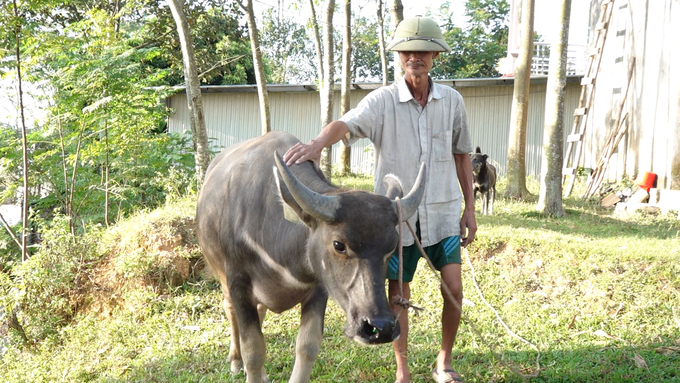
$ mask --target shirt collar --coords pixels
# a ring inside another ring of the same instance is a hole
[[[398,80],[397,86],[399,97],[399,102],[407,102],[413,99],[413,97],[405,81],[405,77],[403,75],[399,81]],[[438,87],[436,83],[434,83],[431,77],[427,77],[430,84],[430,92],[428,96],[428,101],[432,99],[441,99],[443,96]]]

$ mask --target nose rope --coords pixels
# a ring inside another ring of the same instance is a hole
[[[398,265],[398,276],[399,294],[391,297],[391,303],[400,307],[399,311],[396,316],[398,319],[403,309],[413,308],[420,311],[423,311],[423,309],[414,305],[408,300],[404,298],[403,291],[403,248],[402,244],[403,240],[403,235],[401,221],[402,223],[401,201],[399,197],[396,197],[396,203],[399,226],[398,253],[399,262]]]
[[[461,314],[461,319],[467,323],[483,343],[487,344],[492,355],[504,366],[517,375],[525,379],[537,377],[543,369],[540,364],[541,353],[538,347],[511,331],[502,320],[495,309],[488,303],[482,294],[476,282],[470,259],[466,248],[461,248],[465,254],[472,271],[472,277],[476,288],[483,301],[493,310],[499,321],[505,328],[508,333],[524,342],[536,350],[537,354],[535,363],[536,367],[530,374],[524,374],[518,369],[506,362],[493,343],[487,341],[480,330],[470,319],[463,310],[459,302],[455,299],[453,294],[437,272],[436,268],[425,252],[421,244],[411,223],[407,219],[406,223],[422,256],[427,262],[434,274],[439,280],[442,289],[449,300]],[[398,242],[399,250],[399,266],[398,270],[399,280],[399,295],[391,297],[391,304],[401,306],[397,315],[397,320],[403,309],[413,308],[423,312],[423,309],[412,305],[411,302],[403,297],[403,251],[402,247],[403,235],[401,221],[401,203],[398,196],[396,200],[397,213],[399,221],[399,238]]]

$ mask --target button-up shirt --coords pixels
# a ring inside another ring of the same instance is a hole
[[[416,220],[420,221],[421,239],[423,246],[431,246],[448,237],[460,234],[460,218],[462,198],[453,153],[472,153],[472,147],[466,111],[462,97],[454,88],[434,83],[430,78],[430,90],[425,108],[413,98],[404,78],[395,83],[372,91],[353,109],[340,118],[349,127],[349,135],[342,141],[348,146],[360,138],[368,138],[374,145],[375,162],[374,189],[377,194],[385,195],[386,189],[382,182],[384,175],[395,174],[401,181],[405,193],[412,189],[422,161],[426,164],[426,189],[417,213],[409,219],[414,229]],[[404,227],[403,247],[413,244],[414,240],[408,228]]]

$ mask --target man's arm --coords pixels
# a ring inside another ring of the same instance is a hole
[[[291,148],[285,153],[283,158],[287,165],[289,166],[295,163],[299,164],[305,161],[310,160],[314,162],[318,165],[320,161],[321,153],[324,147],[330,146],[339,141],[349,132],[348,126],[342,121],[337,120],[330,123],[320,132],[318,136],[307,144],[298,143]]]
[[[477,229],[475,214],[475,201],[474,196],[472,167],[469,154],[465,153],[462,154],[454,153],[457,174],[463,195],[465,208],[461,218],[461,245],[465,247],[474,240]]]

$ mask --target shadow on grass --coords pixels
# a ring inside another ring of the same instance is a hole
[[[539,376],[528,381],[541,382],[680,382],[680,353],[663,354],[656,351],[655,347],[606,347],[589,346],[571,350],[551,350],[542,352],[541,365],[542,369]],[[91,379],[107,383],[128,382],[246,382],[244,374],[230,375],[226,349],[187,350],[133,366],[116,378]],[[347,344],[341,352],[328,352],[328,348],[322,345],[322,350],[312,372],[312,382],[393,382],[394,365],[393,358],[384,356],[391,354],[391,346],[365,347],[353,345],[348,339],[338,340]],[[518,382],[527,381],[493,359],[490,354],[466,351],[458,353],[454,350],[454,366],[465,378],[465,382]],[[273,382],[286,382],[292,370],[293,356],[292,349],[290,353],[269,353],[265,366]],[[412,382],[432,382],[429,371],[431,367],[427,362],[419,363],[421,359],[434,359],[434,353],[428,351],[428,355],[410,354]],[[535,352],[504,352],[504,362],[520,369],[524,368],[523,373],[529,374],[535,367]],[[337,340],[324,340],[326,345]]]
[[[494,216],[482,216],[477,208],[477,217],[478,225],[487,225],[491,227],[505,226],[535,230],[549,230],[565,235],[576,235],[593,239],[601,239],[621,237],[634,237],[660,239],[668,239],[677,237],[680,224],[676,223],[660,224],[656,219],[647,219],[641,215],[639,221],[631,221],[619,219],[610,215],[614,212],[588,207],[581,210],[577,208],[565,208],[566,217],[552,218],[534,210],[536,202],[522,206],[515,202],[501,199],[496,202]],[[514,204],[510,209],[501,209],[503,203]],[[597,212],[589,212],[585,210],[594,210]]]

